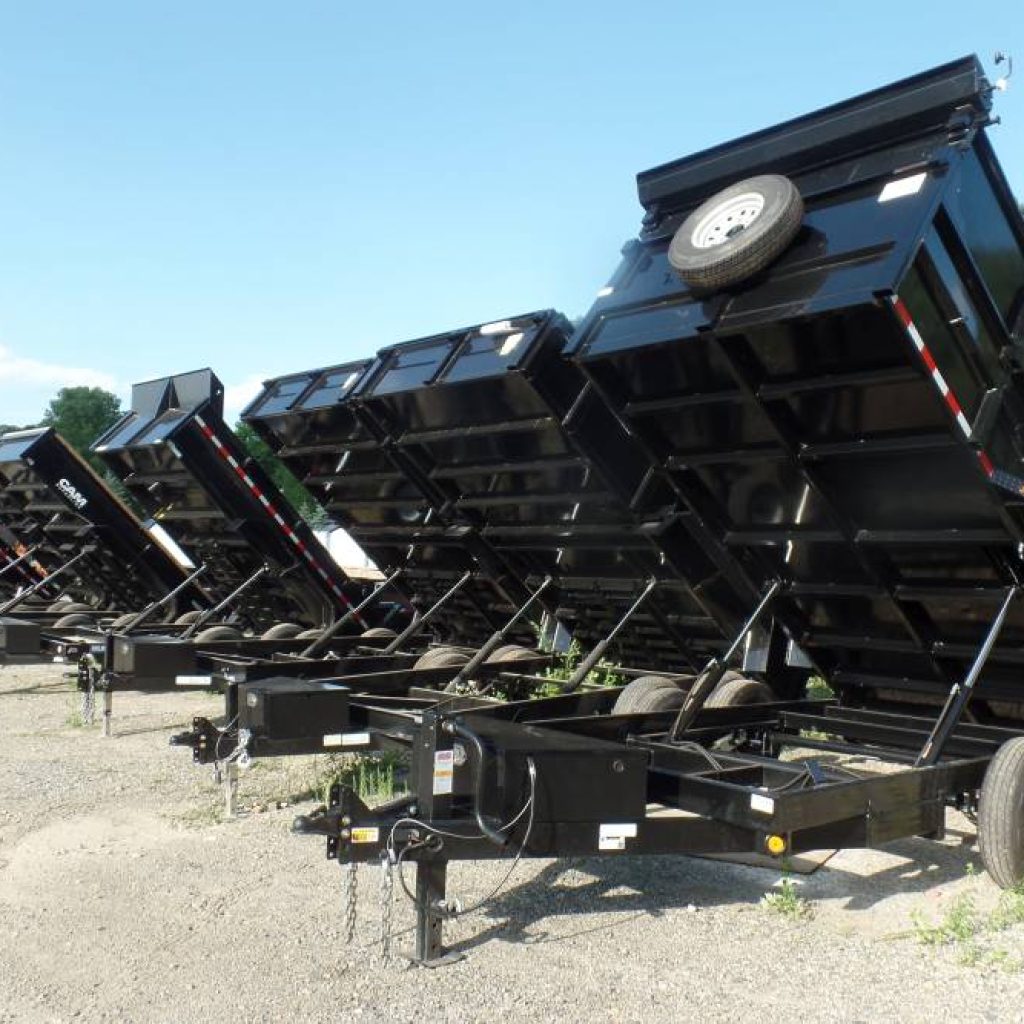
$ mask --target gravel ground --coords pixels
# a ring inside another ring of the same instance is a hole
[[[906,840],[883,852],[844,852],[798,885],[811,913],[796,918],[772,912],[759,901],[780,879],[767,869],[688,858],[523,863],[505,890],[486,909],[446,926],[446,938],[466,959],[435,971],[379,963],[378,872],[360,869],[356,944],[342,943],[339,868],[324,860],[322,842],[288,833],[299,803],[221,822],[219,791],[182,749],[168,748],[167,737],[199,711],[216,711],[215,699],[198,693],[116,695],[113,739],[74,724],[77,701],[56,667],[0,668],[0,1021],[271,1022],[363,1018],[403,1021],[547,1020],[592,1021],[786,1019],[808,1021],[1024,1021],[1024,926],[1003,930],[985,947],[997,953],[966,967],[961,946],[927,947],[916,937],[915,916],[937,921],[965,893],[986,909],[998,898],[988,878],[969,874],[976,857],[972,828],[960,818],[945,844]],[[313,781],[311,759],[259,763],[241,780],[240,801],[246,806],[288,799]],[[482,863],[452,865],[448,885],[467,905],[490,890],[505,868]],[[411,909],[395,886],[394,921],[400,931],[412,923]]]

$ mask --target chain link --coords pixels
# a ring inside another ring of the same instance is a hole
[[[80,689],[84,681],[85,686],[81,691],[81,716],[83,725],[92,725],[95,720],[95,703],[97,671],[98,667],[92,655],[87,654],[80,657],[77,668],[78,682]]]
[[[384,851],[381,855],[380,900],[381,921],[380,930],[381,961],[385,964],[390,963],[393,925],[392,918],[394,899],[394,884],[393,863],[388,852]]]
[[[350,861],[343,866],[343,885],[342,889],[343,909],[343,921],[344,941],[346,945],[350,945],[354,940],[357,912],[357,862]]]

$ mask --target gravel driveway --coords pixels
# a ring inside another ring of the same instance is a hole
[[[356,944],[342,943],[341,871],[324,859],[322,842],[289,834],[300,803],[220,821],[220,796],[210,776],[166,740],[196,713],[216,713],[216,699],[197,693],[116,695],[113,739],[75,724],[77,701],[57,667],[0,668],[0,1021],[265,1022],[377,1019],[388,1021],[714,1021],[795,1019],[801,1021],[1024,1021],[1024,925],[999,933],[999,955],[966,967],[962,947],[922,945],[915,920],[936,921],[965,896],[990,909],[999,895],[986,878],[968,873],[977,859],[972,828],[960,818],[947,842],[905,841],[883,852],[845,852],[798,885],[810,913],[785,916],[759,902],[780,878],[767,869],[687,858],[522,863],[506,889],[483,910],[446,926],[448,943],[466,955],[459,964],[432,971],[379,961],[379,872],[365,867],[359,871]],[[240,803],[273,806],[308,787],[317,768],[309,758],[260,763],[242,778]],[[496,863],[452,865],[448,888],[467,905],[490,890],[505,869]],[[396,885],[393,919],[398,932],[412,924],[412,911]]]

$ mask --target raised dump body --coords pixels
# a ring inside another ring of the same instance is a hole
[[[560,354],[572,329],[563,316],[546,310],[385,348],[373,363],[349,364],[271,381],[242,417],[256,427],[322,504],[337,517],[381,566],[404,565],[407,551],[415,550],[421,576],[430,571],[449,575],[462,571],[469,556],[516,601],[550,575],[557,588],[548,605],[587,649],[607,635],[652,579],[658,583],[617,638],[616,657],[635,665],[696,669],[721,642],[723,628],[734,628],[755,591],[739,574],[730,580],[681,525],[674,494],[643,468],[629,436]]]
[[[229,608],[241,623],[261,631],[283,621],[309,627],[322,626],[347,610],[362,588],[348,579],[317,538],[223,421],[223,387],[211,370],[202,370],[134,385],[131,410],[93,445],[96,451],[158,523],[169,525],[196,561],[208,567],[204,579],[222,595],[237,594]]]
[[[137,611],[183,584],[190,573],[186,557],[155,523],[143,524],[82,457],[51,427],[9,433],[0,438],[0,499],[5,517],[19,517],[23,530],[17,536],[23,545],[40,544],[39,559],[51,573],[83,551],[84,555],[68,572],[74,574],[70,593],[99,610]],[[181,590],[174,603],[168,603],[166,615],[208,605],[208,597],[197,585]],[[55,586],[62,590],[71,580],[55,577]]]
[[[1010,589],[1024,580],[1024,390],[1024,224],[986,136],[992,90],[975,58],[965,59],[870,94],[638,175],[644,226],[567,349],[618,417],[644,444],[647,468],[669,482],[681,502],[709,527],[723,556],[738,560],[758,587],[779,579],[785,588],[773,611],[847,705],[942,704],[953,682],[963,679]],[[699,294],[684,285],[667,258],[672,237],[693,208],[736,181],[767,173],[787,175],[802,195],[805,216],[792,244],[766,269],[728,288]],[[1024,602],[1015,601],[982,674],[972,712],[980,720],[1024,717]]]
[[[333,519],[344,526],[377,566],[390,574],[401,568],[402,574],[396,584],[421,611],[443,598],[466,572],[473,574],[433,618],[433,632],[449,641],[473,646],[482,644],[523,599],[523,587],[493,555],[489,564],[493,575],[481,576],[472,552],[462,543],[464,533],[437,520],[421,490],[402,475],[376,437],[367,431],[351,398],[355,384],[375,362],[370,359],[291,375],[266,382],[262,392],[243,413],[241,418],[256,430]],[[532,640],[525,632],[517,639]]]

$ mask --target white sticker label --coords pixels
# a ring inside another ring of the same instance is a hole
[[[332,734],[327,734],[323,736],[323,747],[340,747],[363,746],[370,744],[370,735],[367,731],[358,733]]]
[[[53,658],[53,663],[61,664],[65,662],[65,658],[61,655],[55,655]]]
[[[769,815],[774,813],[775,806],[773,798],[757,793],[752,793],[750,797],[750,806],[753,811]]]
[[[445,795],[453,792],[454,759],[454,752],[450,750],[437,750],[434,755],[433,787],[432,791],[434,795]]]
[[[618,851],[626,850],[626,839],[635,838],[637,834],[637,823],[609,823],[599,825],[599,850]]]
[[[883,188],[877,201],[882,203],[916,194],[920,191],[927,177],[926,173],[922,172],[918,174],[888,182]]]
[[[211,686],[213,677],[209,675],[177,675],[175,678],[175,685],[180,686]]]

